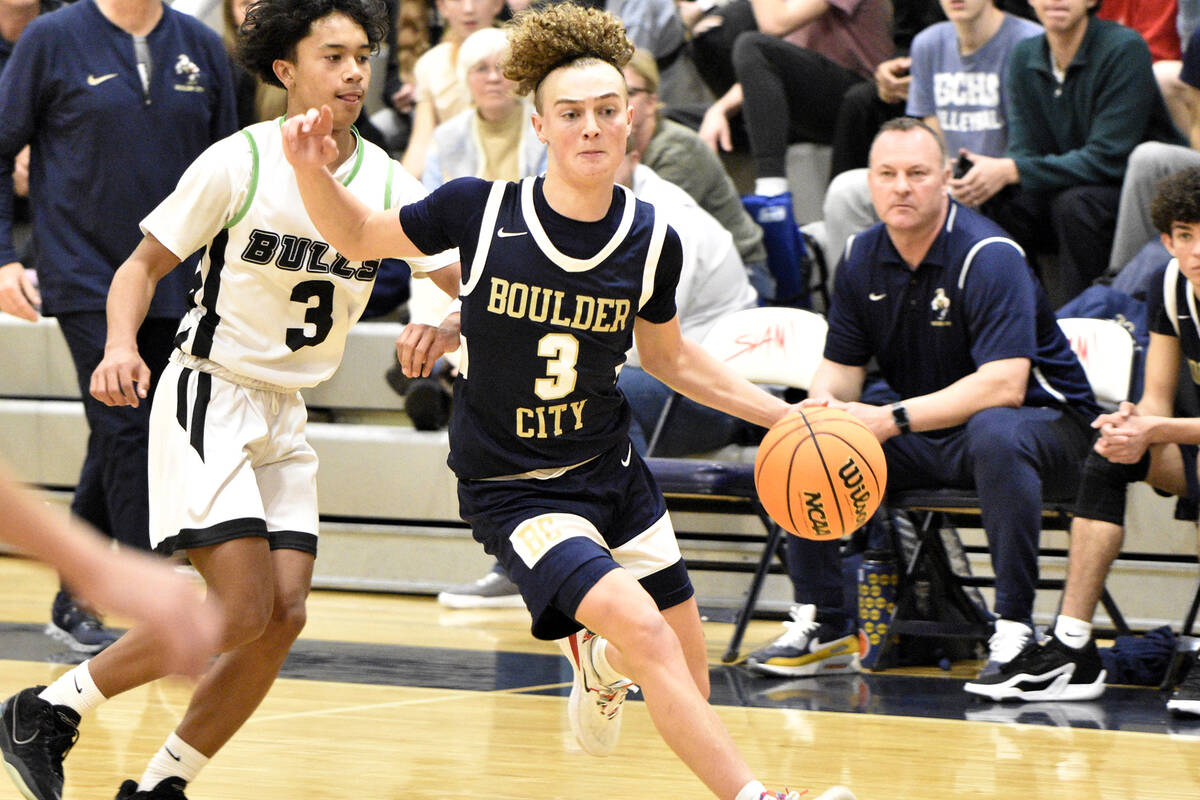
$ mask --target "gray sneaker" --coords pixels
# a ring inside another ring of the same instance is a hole
[[[454,609],[491,608],[520,608],[525,606],[517,586],[502,572],[494,570],[473,583],[454,586],[438,594],[437,599],[441,605]]]

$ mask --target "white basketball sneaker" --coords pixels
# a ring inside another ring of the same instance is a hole
[[[619,736],[623,703],[629,691],[637,691],[638,687],[626,678],[611,684],[602,683],[595,669],[592,659],[593,650],[602,638],[585,629],[557,642],[573,666],[574,680],[568,703],[568,717],[572,731],[582,748],[592,756],[606,756],[614,752]]]

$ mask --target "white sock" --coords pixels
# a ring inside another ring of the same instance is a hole
[[[176,733],[172,732],[168,737],[164,745],[151,760],[138,785],[138,791],[150,792],[163,780],[170,777],[177,777],[189,783],[194,780],[199,771],[208,763],[210,759],[182,740]]]
[[[760,800],[762,795],[766,792],[764,785],[760,782],[756,780],[752,780],[741,789],[736,796],[734,800]]]
[[[83,662],[57,679],[39,694],[40,698],[54,705],[60,705],[69,707],[81,716],[97,707],[107,699],[98,689],[93,681],[88,667],[90,660]]]
[[[1090,639],[1093,627],[1091,623],[1086,621],[1060,614],[1056,620],[1054,631],[1055,637],[1064,644],[1075,649],[1082,649]]]
[[[592,647],[592,664],[601,682],[606,685],[612,685],[628,678],[613,668],[606,656],[608,641],[602,638]]]
[[[754,193],[761,196],[774,196],[781,195],[789,191],[789,186],[785,177],[765,177],[756,179],[754,187]]]

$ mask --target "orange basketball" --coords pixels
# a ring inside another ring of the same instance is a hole
[[[886,485],[887,467],[880,443],[864,424],[847,412],[825,407],[812,407],[790,413],[770,428],[758,448],[755,465],[755,485],[762,504],[772,519],[789,532],[804,538],[816,540],[838,539],[862,526],[879,506]]]

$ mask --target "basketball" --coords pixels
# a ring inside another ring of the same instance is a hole
[[[825,407],[811,407],[789,413],[769,429],[757,451],[754,474],[756,488],[762,505],[773,520],[786,530],[803,538],[818,540],[838,539],[864,525],[880,504],[886,484],[887,468],[881,444],[865,425],[848,412]]]

